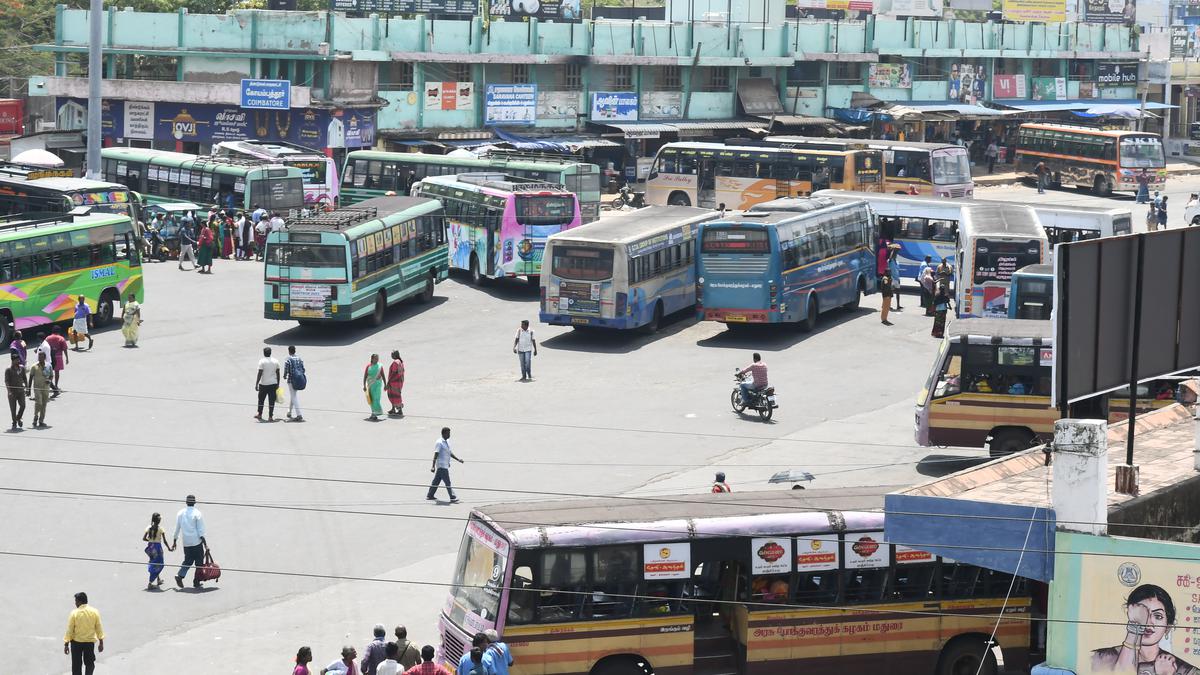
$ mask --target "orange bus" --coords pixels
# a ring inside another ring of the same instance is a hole
[[[1137,192],[1138,177],[1145,169],[1150,190],[1162,189],[1166,179],[1165,161],[1161,139],[1152,133],[1100,129],[1068,125],[1027,123],[1020,126],[1016,154],[1018,172],[1028,177],[1034,177],[1034,168],[1043,161],[1050,172],[1050,183],[1057,185],[1071,184],[1084,188],[1091,188],[1098,196],[1109,196],[1115,190]]]
[[[783,490],[636,499],[593,499],[493,505],[473,510],[466,525],[451,588],[438,624],[442,638],[440,660],[453,669],[471,645],[471,635],[494,627],[512,650],[515,675],[769,674],[843,675],[848,672],[886,672],[895,675],[996,674],[998,653],[1006,668],[1028,668],[1033,624],[1030,581],[884,541],[883,491],[874,488],[830,490]],[[988,643],[994,629],[997,648]]]

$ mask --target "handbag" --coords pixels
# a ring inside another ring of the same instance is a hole
[[[210,548],[205,548],[204,560],[202,564],[197,566],[194,579],[199,582],[208,581],[219,581],[221,574],[220,566],[213,560]]]

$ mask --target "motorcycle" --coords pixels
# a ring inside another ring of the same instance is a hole
[[[731,404],[734,411],[741,415],[748,408],[756,411],[764,423],[770,421],[773,415],[773,411],[778,407],[774,387],[770,387],[760,390],[752,390],[748,401],[743,401],[740,386],[748,376],[739,374],[741,369],[735,369],[735,385],[731,394]]]
[[[157,229],[151,225],[144,225],[145,248],[146,258],[164,262],[172,258],[169,249],[162,239]]]
[[[646,206],[644,193],[634,192],[627,183],[621,187],[612,202],[612,209],[622,209],[628,204],[637,210]]]

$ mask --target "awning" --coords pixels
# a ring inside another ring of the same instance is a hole
[[[1000,100],[996,103],[1022,111],[1040,113],[1066,111],[1087,111],[1095,107],[1108,106],[1132,106],[1140,109],[1142,105],[1140,99],[1067,99],[1065,100]],[[1157,102],[1147,101],[1145,106],[1146,110],[1155,110],[1178,107]]]
[[[677,129],[673,126],[667,124],[627,122],[629,123],[605,123],[601,125],[618,130],[626,139],[649,138],[659,138],[662,133],[677,133]]]
[[[773,120],[775,124],[786,126],[823,125],[837,124],[836,120],[824,117],[779,114],[772,116],[765,115],[761,116],[762,121],[769,124]]]
[[[738,80],[737,87],[737,93],[744,112],[749,115],[768,115],[772,113],[782,113],[784,109],[780,101],[778,89],[773,79],[767,78],[747,78]]]
[[[665,133],[673,133],[684,134],[689,132],[745,129],[761,131],[765,133],[765,123],[761,120],[728,119],[724,120],[700,120],[690,121],[678,120],[647,122],[594,123],[607,127],[619,130],[626,139],[645,138],[658,138]]]
[[[507,145],[519,150],[565,154],[573,154],[585,148],[604,147],[620,147],[622,144],[606,139],[591,137],[560,135],[536,137],[525,137],[496,128],[495,132],[502,141],[499,145]]]
[[[955,101],[901,101],[894,104],[910,108],[923,112],[949,112],[965,117],[995,117],[1009,114],[1008,112],[973,104],[968,104]]]
[[[447,143],[426,140],[424,139],[389,139],[389,141],[395,144],[406,145],[416,147],[424,147],[428,146],[433,147],[446,147]]]
[[[497,139],[489,137],[484,139],[454,140],[447,140],[439,142],[443,145],[451,147],[469,149],[493,144]]]
[[[763,122],[759,120],[702,120],[698,121],[672,121],[669,125],[680,131],[709,130],[746,129],[761,129],[763,126]]]

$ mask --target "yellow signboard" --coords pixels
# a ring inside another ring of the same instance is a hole
[[[1066,21],[1066,0],[1003,0],[1003,17],[1005,21],[1026,22],[1061,23]]]

